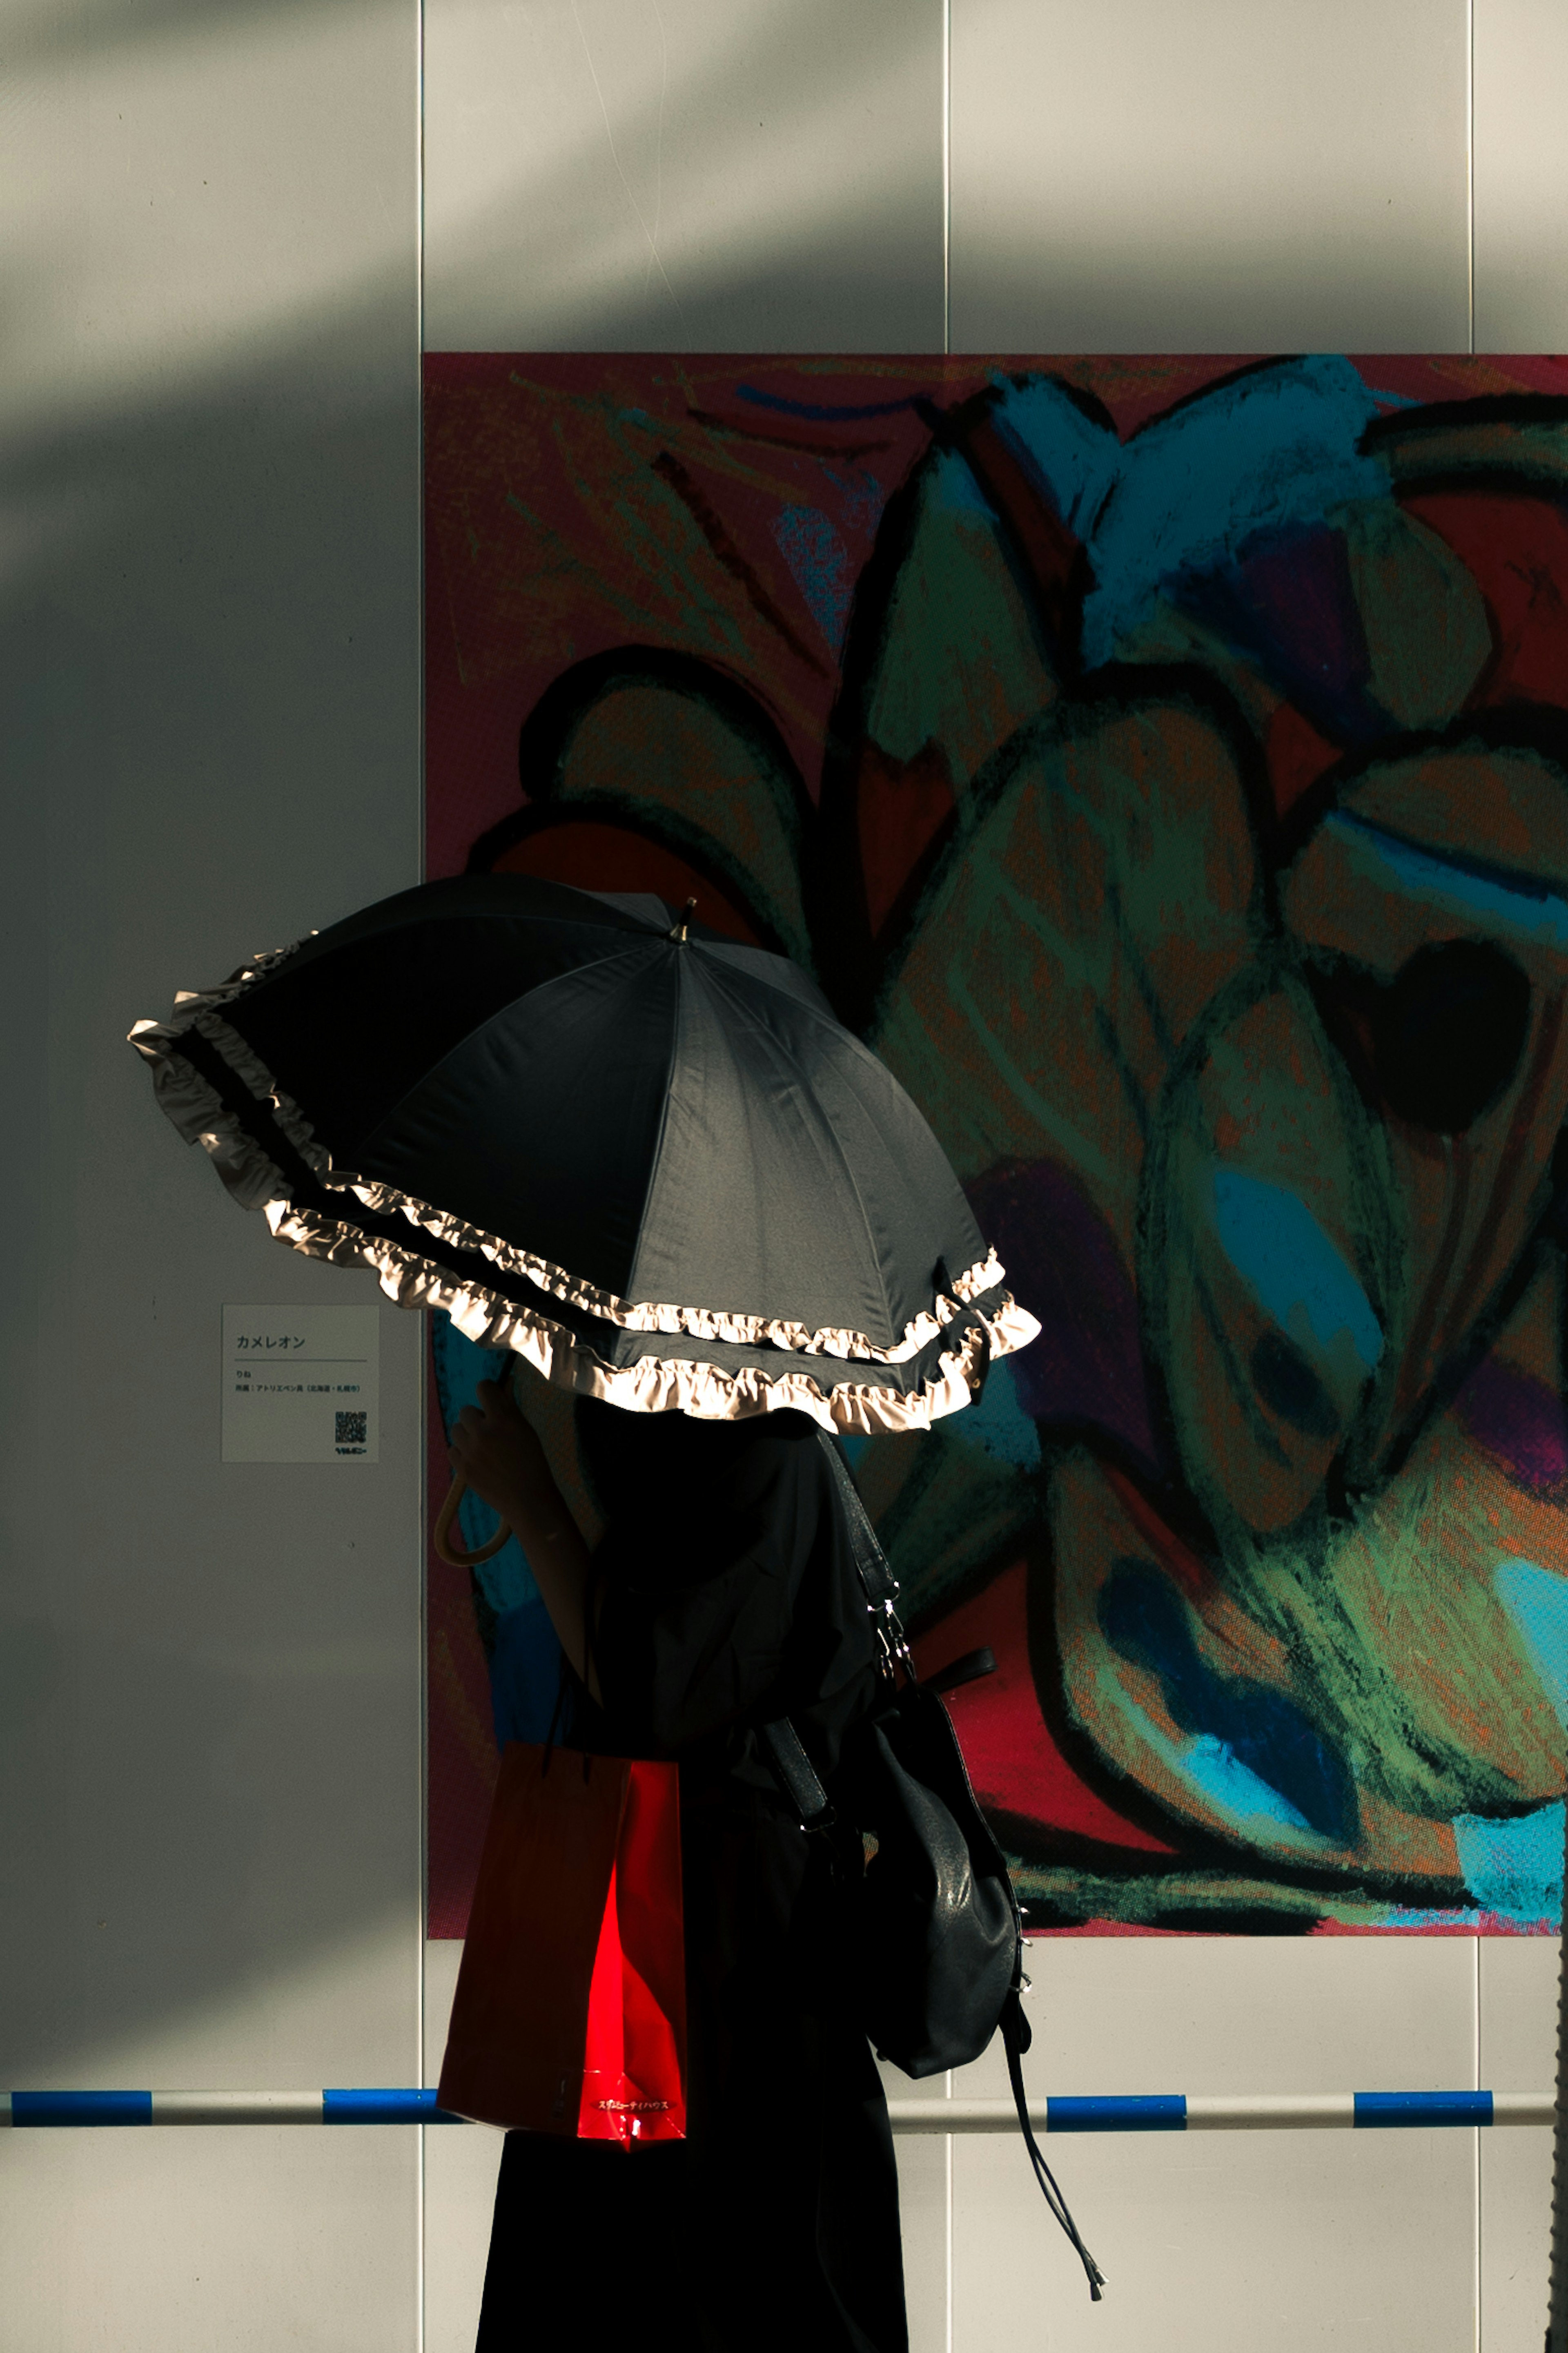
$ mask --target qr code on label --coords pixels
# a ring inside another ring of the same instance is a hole
[[[354,1411],[337,1411],[335,1415],[336,1437],[335,1442],[339,1445],[364,1445],[367,1439],[367,1413],[363,1410]]]

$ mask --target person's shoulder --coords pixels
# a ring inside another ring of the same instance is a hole
[[[759,1459],[765,1458],[797,1474],[815,1475],[828,1470],[824,1446],[832,1442],[809,1416],[796,1409],[772,1411],[746,1427],[752,1432],[744,1451]]]
[[[754,1505],[770,1496],[782,1503],[785,1496],[816,1498],[830,1489],[832,1475],[816,1424],[805,1414],[793,1409],[771,1412],[740,1427],[746,1432],[732,1459],[737,1502],[742,1497]]]
[[[819,1438],[826,1435],[811,1417],[798,1409],[790,1408],[773,1411],[758,1419],[753,1426],[768,1437],[785,1446],[815,1448]]]

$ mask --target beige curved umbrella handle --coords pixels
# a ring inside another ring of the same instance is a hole
[[[469,1567],[488,1560],[499,1552],[510,1538],[512,1530],[504,1523],[485,1545],[472,1552],[465,1551],[452,1535],[458,1505],[467,1489],[466,1481],[455,1476],[441,1509],[434,1531],[434,1547],[439,1558],[447,1565],[457,1567]]]

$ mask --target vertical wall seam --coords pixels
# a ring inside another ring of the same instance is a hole
[[[1482,2254],[1483,2243],[1483,2168],[1481,2132],[1478,2129],[1472,2135],[1473,2158],[1473,2286],[1475,2353],[1482,2353],[1484,2332]],[[1482,1946],[1479,1934],[1474,1939],[1473,2017],[1473,2066],[1474,2088],[1480,2090],[1482,2084]]]
[[[425,509],[423,491],[425,236],[425,0],[415,0],[416,80],[416,218],[415,222],[416,442],[418,453],[416,543],[417,579],[416,620],[418,735],[417,756],[418,794],[416,869],[420,881],[426,880],[426,667],[425,576],[426,566]]]
[[[1468,247],[1467,250],[1468,352],[1472,357],[1476,352],[1476,297],[1475,276],[1476,238],[1475,217],[1475,0],[1467,0],[1467,119],[1466,136]]]
[[[426,763],[424,451],[425,144],[425,0],[414,0],[416,195],[415,223],[416,311],[416,869],[420,882],[426,879]],[[416,1394],[417,1591],[418,1697],[417,1969],[416,1973],[418,2084],[427,2082],[426,1979],[428,1900],[428,1655],[426,1443],[428,1361],[426,1319],[420,1317],[421,1341]],[[415,2353],[426,2353],[427,2338],[426,2239],[427,2205],[426,2175],[429,2128],[420,2126],[416,2192]]]
[[[951,229],[952,218],[951,124],[952,104],[952,0],[942,0],[942,319],[944,355],[951,353]]]
[[[944,2139],[945,2300],[945,2353],[954,2353],[955,2313],[954,2279],[954,2141],[950,2133]],[[945,2097],[952,2098],[952,2073],[950,2069],[945,2075]]]

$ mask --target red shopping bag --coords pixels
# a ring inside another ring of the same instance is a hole
[[[479,2122],[632,2146],[685,2137],[686,2024],[677,1766],[511,1743],[505,1748],[485,1841],[439,2082],[439,2105]]]

